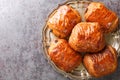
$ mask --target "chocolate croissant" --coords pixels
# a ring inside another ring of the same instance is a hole
[[[101,26],[101,30],[102,29],[104,33],[108,33],[112,32],[117,28],[118,24],[118,18],[116,14],[112,11],[108,9],[104,6],[104,4],[97,2],[94,2],[90,3],[85,14],[85,17],[86,21],[91,22],[99,22]]]
[[[100,28],[100,27],[99,23],[95,22],[80,22],[82,23],[78,23],[73,29],[69,39],[69,43],[72,48],[76,51],[81,52],[97,52],[103,49],[105,45],[105,41],[103,33]]]
[[[77,11],[70,6],[66,5],[62,5],[64,6],[60,6],[54,13],[53,15],[52,13],[52,17],[51,15],[47,23],[47,25],[48,25],[51,30],[52,28],[53,33],[58,37],[61,38],[65,38],[69,36],[74,26],[81,21],[81,18],[78,11]]]
[[[81,55],[73,50],[69,45],[67,41],[63,39],[56,39],[56,40],[52,42],[49,48],[48,52],[51,59],[55,64],[56,66],[62,70],[67,71],[65,72],[70,72],[71,71],[80,65],[80,64],[82,60]]]
[[[91,74],[89,75],[96,77],[100,77],[113,73],[116,69],[118,64],[117,59],[117,54],[116,50],[111,46],[109,45],[105,47],[106,48],[101,51],[96,53],[86,54],[84,57],[83,61],[84,65],[89,73]]]

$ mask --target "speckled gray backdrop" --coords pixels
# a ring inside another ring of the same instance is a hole
[[[43,55],[42,44],[42,29],[45,23],[45,21],[49,13],[59,4],[65,2],[65,0],[0,0],[0,80],[69,80],[53,70],[49,64],[48,64]],[[120,18],[120,1],[118,0],[100,0],[102,1],[110,8],[118,14]],[[114,74],[98,79],[99,80],[120,80],[120,58],[119,60],[119,65],[117,70]]]

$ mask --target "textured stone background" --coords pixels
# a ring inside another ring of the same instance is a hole
[[[48,64],[43,55],[42,44],[42,29],[45,23],[45,21],[49,13],[56,7],[60,4],[66,1],[64,0],[0,0],[0,80],[69,80],[53,70],[51,66]],[[118,14],[120,18],[120,1],[118,0],[101,0],[102,1],[110,8]],[[119,60],[119,65],[117,71],[111,75],[98,79],[99,80],[120,80],[120,58]]]

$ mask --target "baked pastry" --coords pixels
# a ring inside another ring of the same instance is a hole
[[[50,17],[47,24],[48,25],[51,30],[52,28],[53,33],[60,38],[64,38],[68,36],[69,36],[69,35],[71,32],[74,26],[81,21],[81,18],[78,11],[77,11],[70,6],[66,5],[62,5],[64,6],[60,6],[54,13],[54,15],[53,13],[51,17],[50,15]]]
[[[100,28],[100,27],[99,23],[95,22],[80,22],[82,23],[78,23],[73,29],[69,39],[69,43],[72,48],[76,51],[81,52],[97,52],[103,49],[105,45],[105,41],[103,33]]]
[[[100,77],[113,73],[116,69],[118,64],[117,59],[117,54],[116,50],[111,46],[109,45],[105,47],[106,48],[101,51],[96,53],[86,54],[84,57],[83,61],[84,65],[88,71],[91,75],[92,76],[96,77]]]
[[[86,21],[91,22],[99,22],[101,26],[101,29],[105,32],[103,33],[108,33],[112,32],[117,28],[118,24],[118,18],[116,14],[112,11],[106,8],[104,4],[99,2],[91,2],[89,5],[85,14],[85,17]]]
[[[48,52],[51,59],[55,64],[56,66],[62,70],[67,71],[65,72],[70,72],[71,71],[80,65],[80,64],[82,60],[81,55],[73,50],[69,45],[67,41],[63,39],[56,39],[56,40],[52,42],[49,48]]]

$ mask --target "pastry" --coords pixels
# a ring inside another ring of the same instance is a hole
[[[82,23],[78,23],[73,29],[69,39],[69,43],[72,48],[76,51],[81,52],[97,52],[103,49],[105,45],[105,41],[103,33],[100,28],[100,27],[99,23],[95,22],[80,22]]]
[[[106,8],[104,4],[99,2],[93,2],[91,3],[90,3],[85,13],[85,18],[87,22],[99,22],[99,23],[101,26],[101,28],[104,33],[108,33],[112,32],[117,28],[118,24],[118,18],[116,14],[112,11],[107,8]]]
[[[85,55],[83,60],[84,66],[85,66],[87,70],[90,74],[91,75],[95,77],[100,77],[113,73],[116,69],[118,64],[117,61],[117,54],[116,50],[111,46],[109,45],[105,47],[106,48],[101,51],[96,53],[90,53]]]
[[[51,59],[55,64],[57,67],[64,71],[69,72],[73,70],[74,69],[79,66],[82,60],[81,55],[73,50],[69,45],[67,41],[63,39],[57,39],[53,41],[50,46],[48,52]]]
[[[51,15],[47,23],[47,25],[48,25],[51,30],[52,28],[53,33],[58,37],[61,38],[65,38],[69,36],[74,26],[81,21],[81,18],[78,11],[77,11],[70,6],[66,5],[62,5],[64,6],[60,6],[54,13],[53,15],[52,13],[52,17]]]

